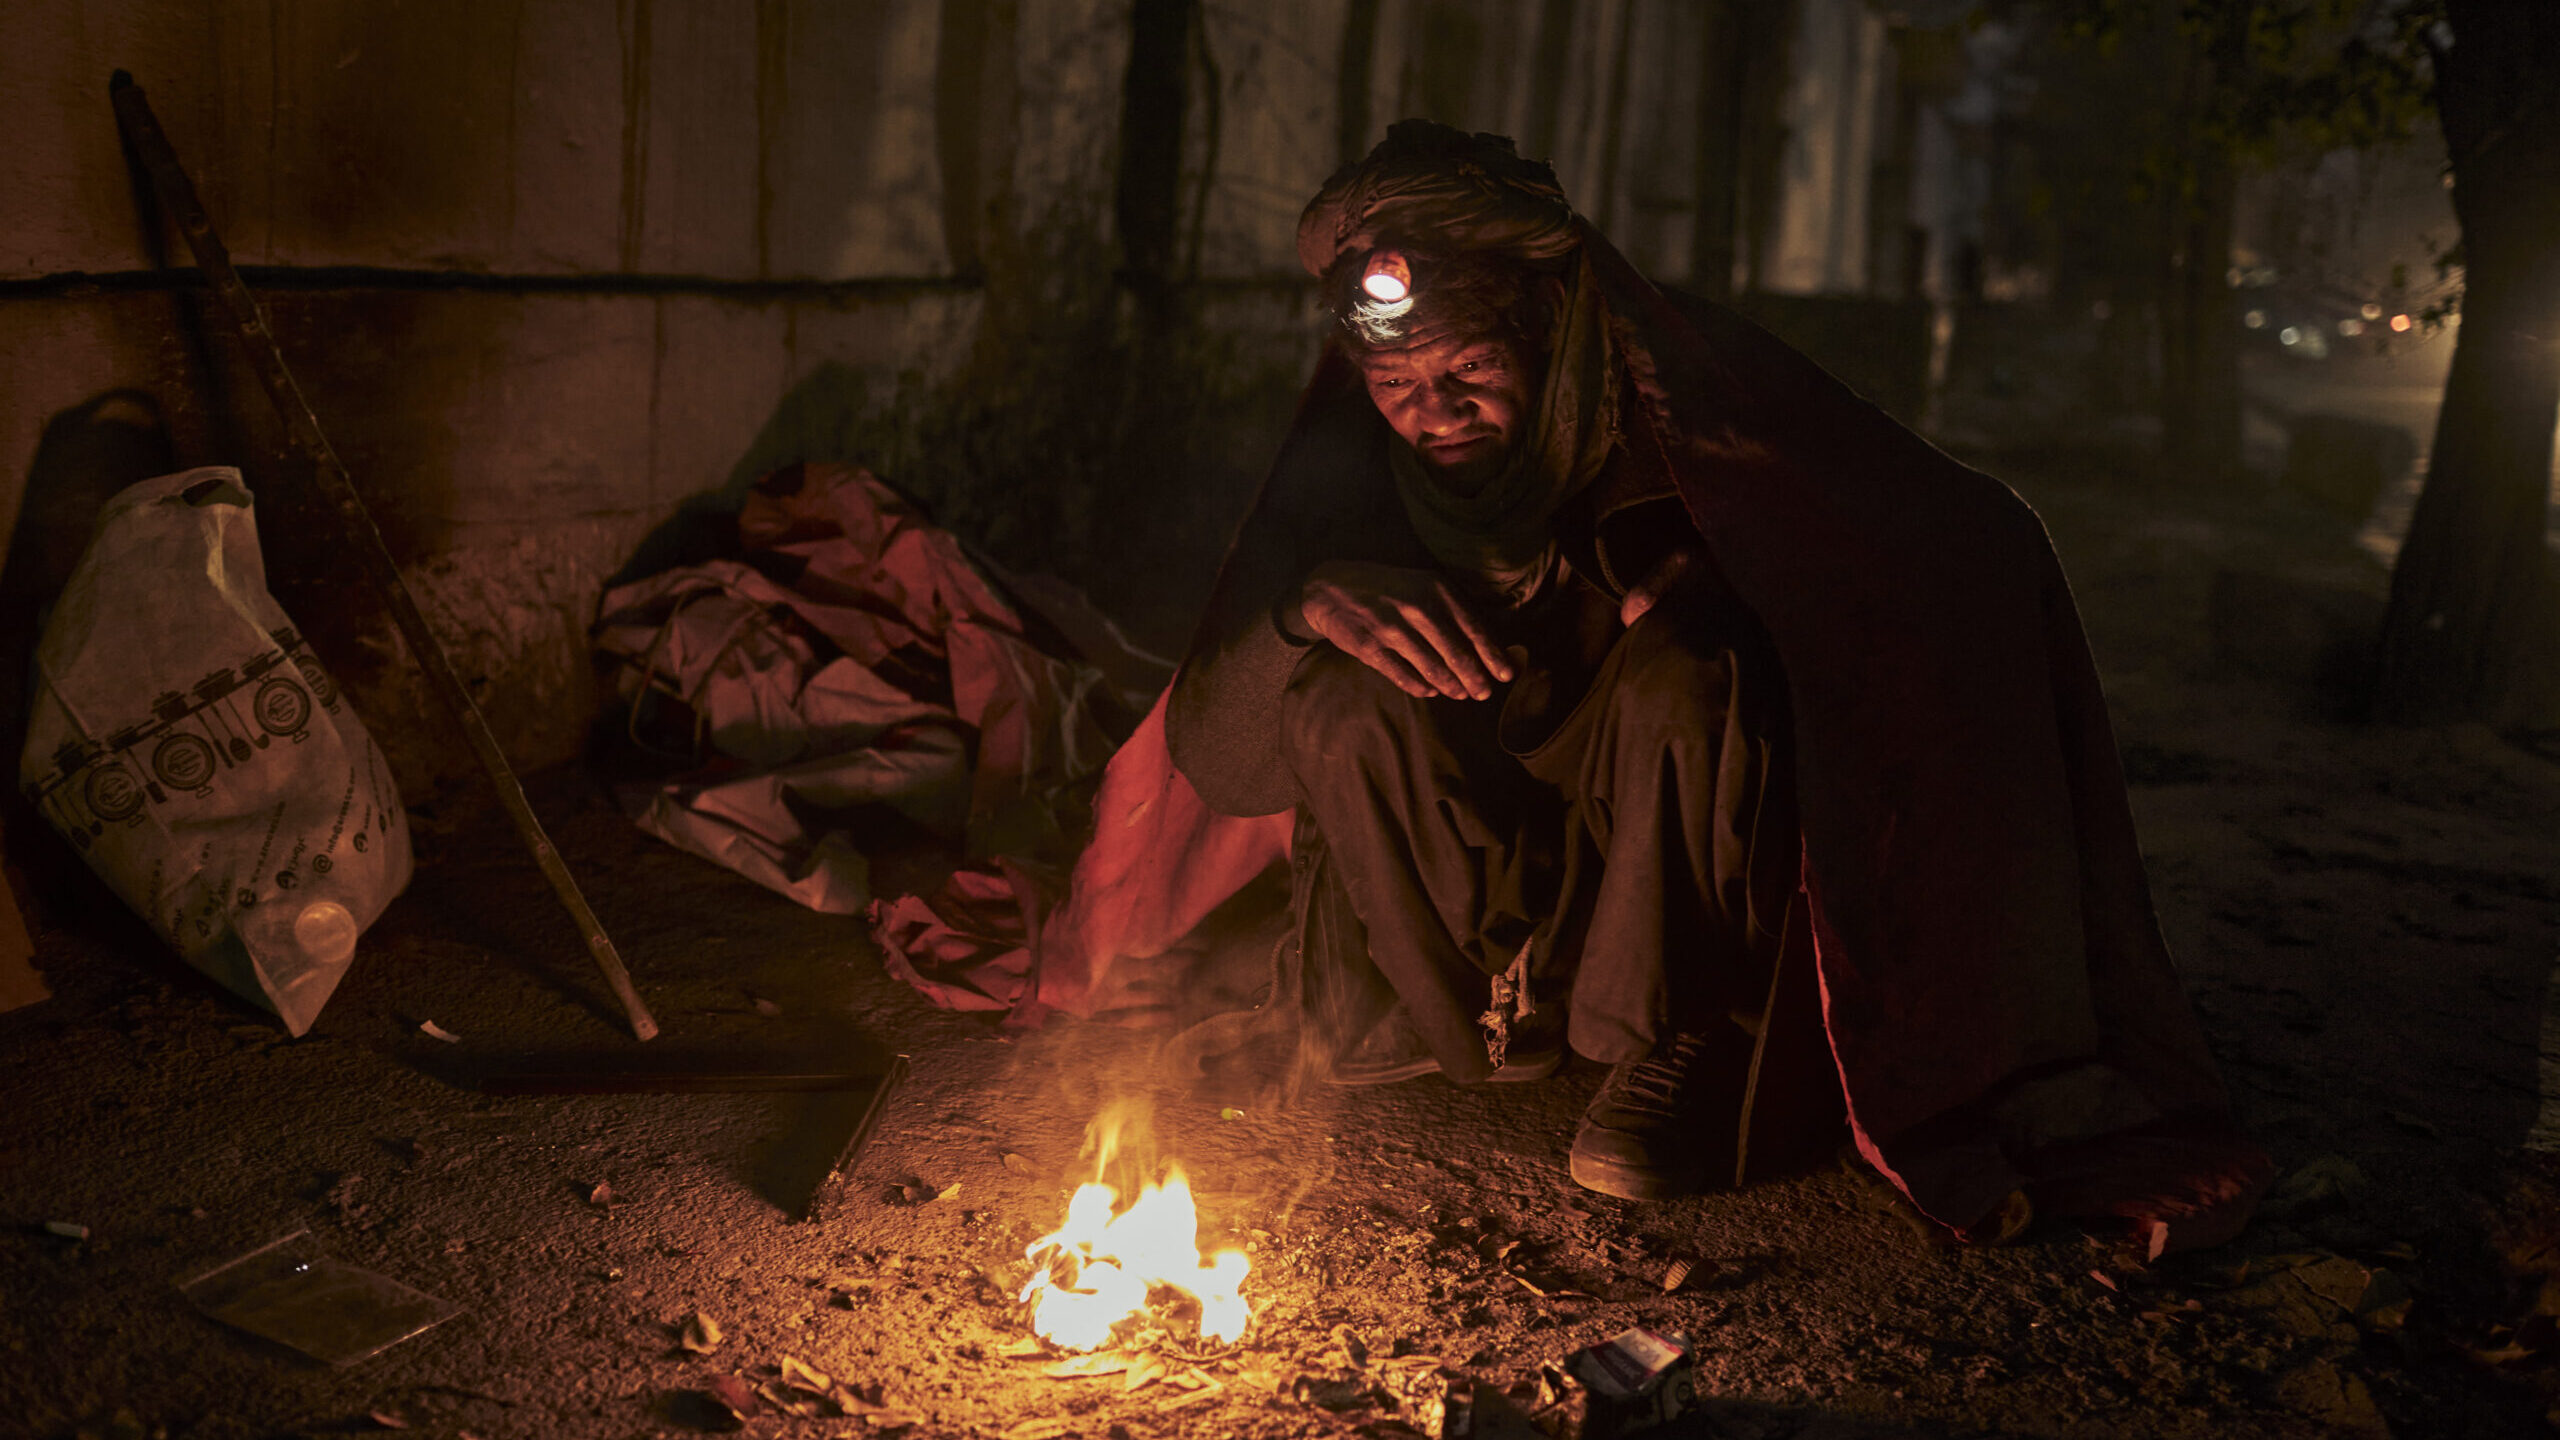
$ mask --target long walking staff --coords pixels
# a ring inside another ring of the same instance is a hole
[[[238,333],[293,442],[315,465],[319,487],[336,512],[350,544],[432,687],[461,727],[515,826],[575,923],[641,1041],[656,1037],[659,1027],[635,990],[618,953],[529,805],[523,789],[441,644],[427,625],[376,526],[288,367],[255,298],[239,275],[141,90],[126,71],[117,70],[109,87],[119,127],[213,286],[228,306]]]

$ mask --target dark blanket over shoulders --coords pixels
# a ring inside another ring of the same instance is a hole
[[[1860,1150],[1932,1217],[1962,1232],[1984,1225],[2016,1188],[2053,1212],[2112,1215],[2165,1227],[2152,1238],[2175,1248],[2217,1243],[2239,1229],[2269,1175],[2268,1160],[2230,1125],[2223,1088],[2155,919],[2103,698],[2071,593],[2040,520],[2011,489],[1941,453],[1781,343],[1720,306],[1664,296],[1586,229],[1628,383],[1646,418],[1629,443],[1653,445],[1719,567],[1774,640],[1791,688],[1798,798],[1826,1024]],[[1381,426],[1348,363],[1328,350],[1264,490],[1235,544],[1166,712],[1172,757],[1211,806],[1235,815],[1285,810],[1295,799],[1269,728],[1296,651],[1268,621],[1271,600],[1319,558],[1368,553],[1386,496],[1342,493]]]

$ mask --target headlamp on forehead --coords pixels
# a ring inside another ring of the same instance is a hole
[[[1401,253],[1390,250],[1382,250],[1372,254],[1365,267],[1362,282],[1362,290],[1369,299],[1382,304],[1390,304],[1408,300],[1412,289],[1411,267]]]
[[[1391,345],[1403,338],[1415,305],[1413,268],[1404,254],[1391,248],[1374,251],[1364,263],[1356,289],[1343,319],[1369,345]]]

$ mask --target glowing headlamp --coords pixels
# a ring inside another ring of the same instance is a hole
[[[1385,304],[1393,304],[1409,300],[1412,289],[1412,278],[1409,264],[1401,254],[1390,250],[1383,250],[1373,254],[1368,261],[1361,282],[1362,291],[1371,300]]]
[[[1414,280],[1410,263],[1399,251],[1383,249],[1372,253],[1363,266],[1359,283],[1342,318],[1345,324],[1370,345],[1393,345],[1403,340],[1407,321],[1415,307]]]

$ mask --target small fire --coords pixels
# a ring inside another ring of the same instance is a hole
[[[1202,1337],[1224,1343],[1241,1338],[1250,1319],[1250,1307],[1239,1291],[1250,1264],[1243,1253],[1225,1249],[1204,1262],[1197,1248],[1197,1214],[1186,1178],[1174,1167],[1161,1185],[1147,1185],[1134,1203],[1116,1213],[1118,1191],[1100,1181],[1081,1185],[1071,1199],[1063,1226],[1027,1247],[1035,1271],[1018,1298],[1030,1305],[1033,1331],[1054,1344],[1073,1350],[1092,1350],[1109,1343],[1115,1324],[1146,1313],[1150,1291],[1159,1285],[1183,1292],[1199,1305]]]

